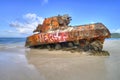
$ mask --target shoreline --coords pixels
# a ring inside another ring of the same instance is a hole
[[[71,51],[54,51],[34,49],[25,48],[22,44],[18,46],[13,47],[11,45],[10,48],[0,49],[0,80],[81,80],[116,80],[120,79],[120,68],[119,70],[120,64],[120,53],[119,55],[120,50],[119,49],[120,45],[120,40],[105,40],[103,50],[105,50],[109,51],[110,55],[111,56],[86,56],[76,52],[74,53],[69,52]],[[9,45],[4,45],[8,47],[9,47]]]

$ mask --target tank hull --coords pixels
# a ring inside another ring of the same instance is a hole
[[[58,29],[58,30],[51,31],[46,33],[41,33],[35,34],[31,36],[27,37],[26,43],[25,45],[26,47],[30,47],[42,45],[47,44],[53,44],[67,42],[73,42],[77,41],[84,40],[90,41],[94,39],[94,40],[98,40],[102,42],[103,43],[105,38],[109,38],[110,37],[110,33],[108,29],[101,23],[93,23],[95,24],[82,25],[69,27],[69,26],[63,30]]]

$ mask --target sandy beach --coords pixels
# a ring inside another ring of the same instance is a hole
[[[120,40],[106,40],[104,44],[104,50],[105,50],[109,51],[110,55],[111,56],[91,56],[81,55],[81,53],[72,53],[68,51],[50,51],[45,49],[41,50],[35,49],[29,49],[24,47],[24,44],[20,44],[16,46],[16,44],[8,45],[7,46],[3,45],[0,48],[0,80],[119,80],[120,78],[120,53]]]

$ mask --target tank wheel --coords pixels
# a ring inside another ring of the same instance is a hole
[[[84,51],[89,51],[90,47],[89,49],[90,42],[86,40],[85,40],[81,41],[82,46],[81,44],[80,46]]]
[[[89,51],[90,47],[89,49],[89,45],[85,46],[83,48],[84,51]]]
[[[47,49],[51,49],[51,47],[48,43],[47,48]]]
[[[103,45],[101,41],[97,40],[95,41],[93,41],[90,45],[90,49],[93,50],[98,51],[102,51]]]
[[[68,42],[68,47],[73,47],[74,46],[72,42]]]
[[[56,50],[58,50],[62,48],[60,44],[56,44],[55,47]]]

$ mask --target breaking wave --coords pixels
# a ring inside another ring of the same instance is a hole
[[[17,48],[24,48],[26,38],[0,38],[0,50],[8,49]]]

